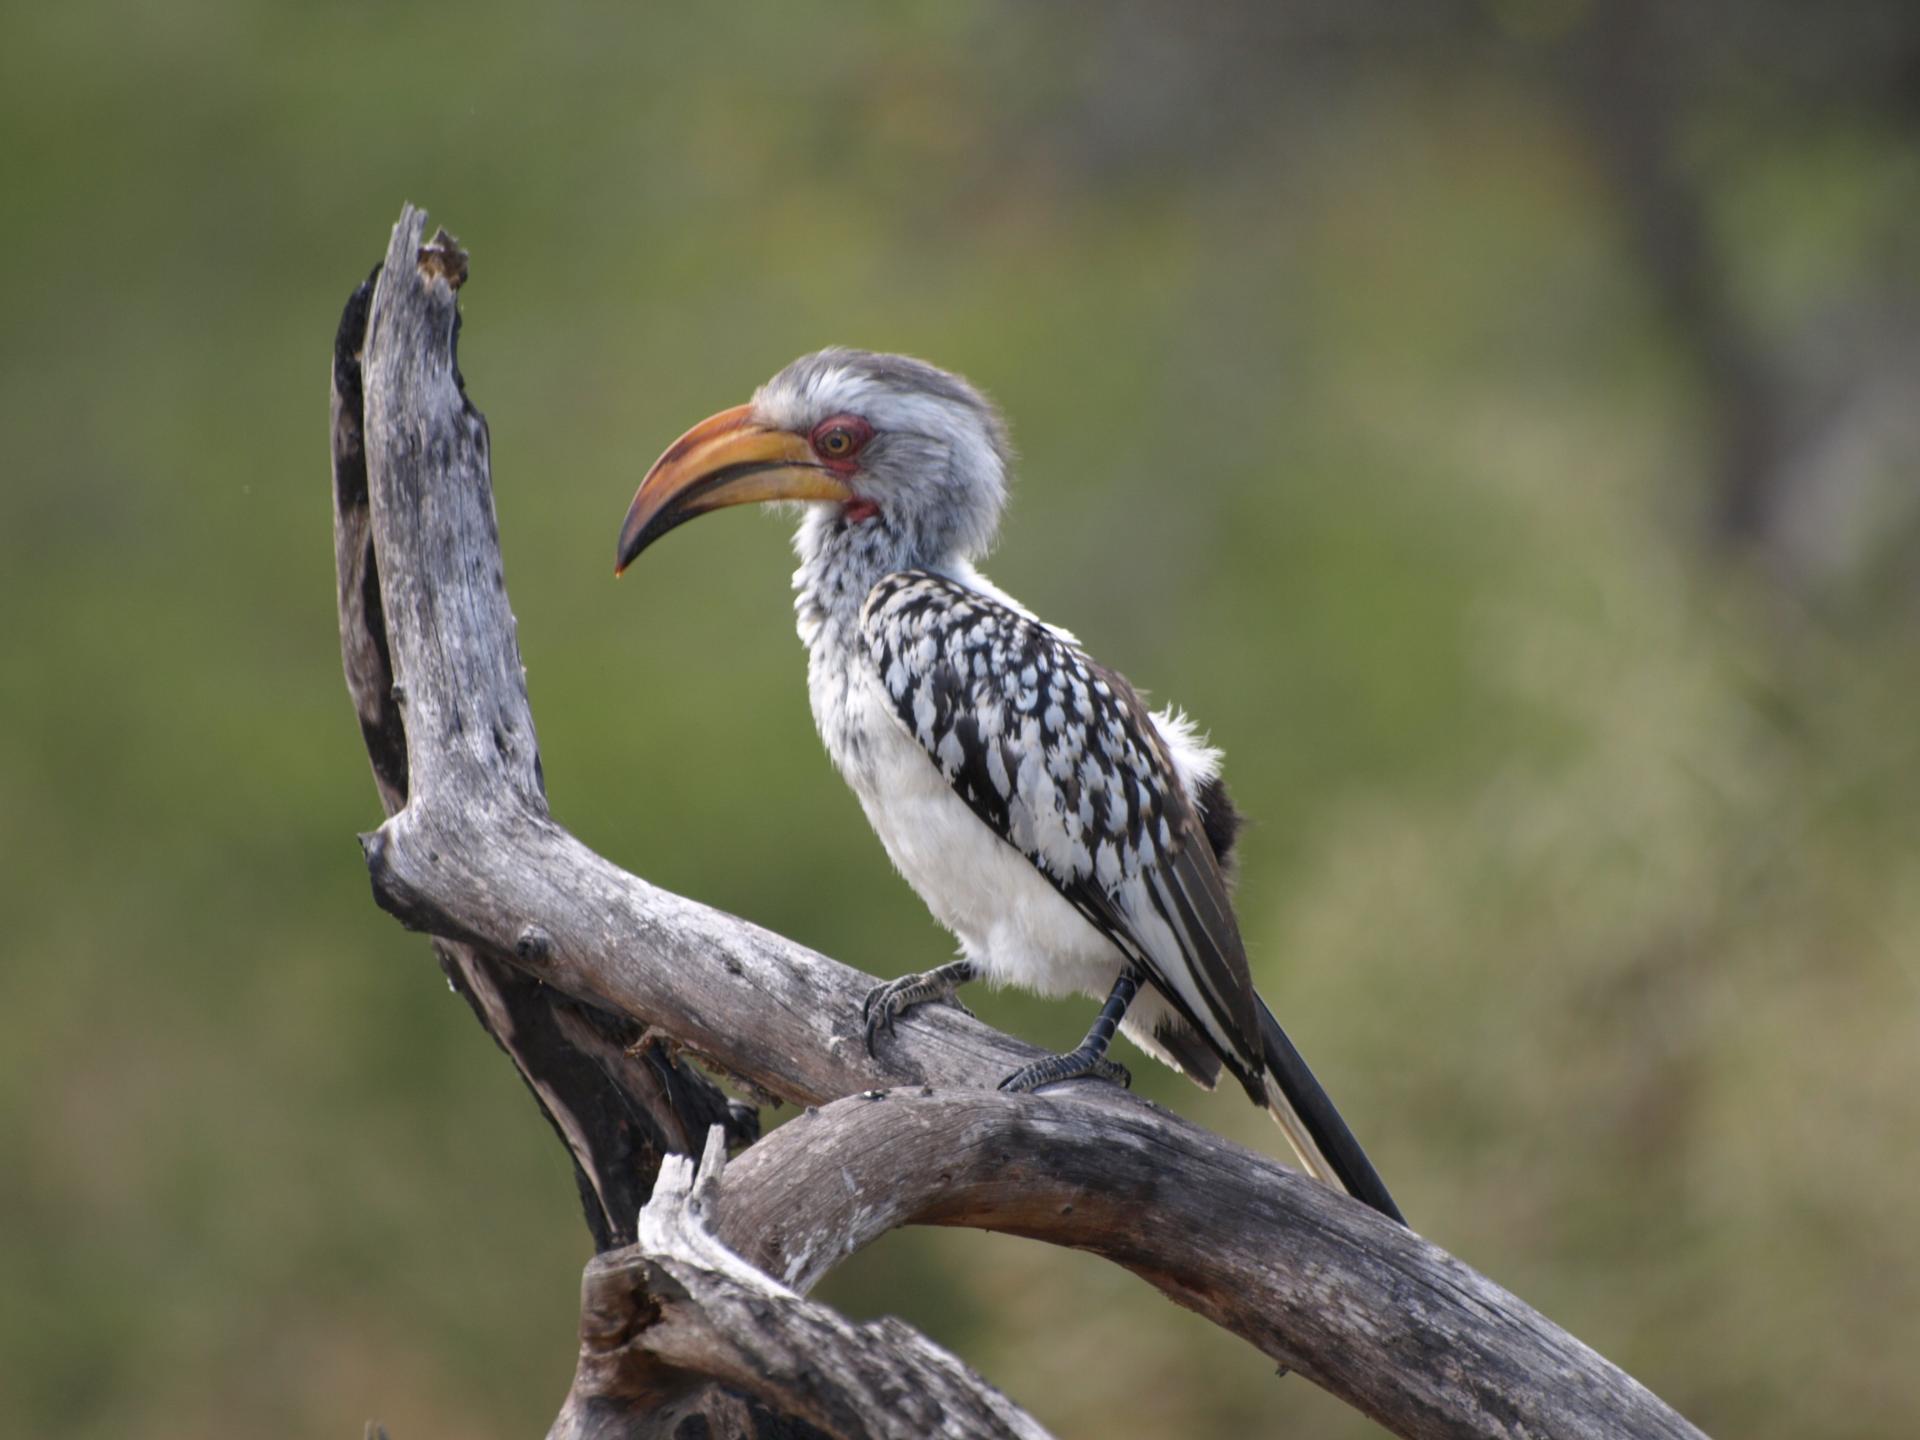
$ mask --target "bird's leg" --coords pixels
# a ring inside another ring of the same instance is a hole
[[[1086,1077],[1112,1081],[1125,1087],[1130,1086],[1131,1075],[1124,1066],[1104,1057],[1116,1029],[1136,994],[1140,983],[1140,974],[1130,967],[1121,971],[1108,998],[1085,1038],[1075,1050],[1026,1065],[1000,1081],[999,1089],[1014,1092],[1030,1092],[1044,1085],[1070,1079]]]
[[[917,1005],[938,999],[953,1005],[968,1014],[973,1013],[958,999],[957,986],[979,978],[979,969],[970,960],[958,960],[927,972],[907,975],[874,987],[866,995],[862,1008],[868,1054],[873,1054],[876,1036],[882,1029],[892,1034],[896,1016]]]

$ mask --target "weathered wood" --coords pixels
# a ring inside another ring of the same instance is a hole
[[[852,1097],[797,1117],[734,1160],[712,1214],[714,1232],[746,1260],[803,1292],[863,1245],[904,1224],[980,1227],[1087,1250],[1133,1270],[1168,1295],[1405,1435],[1692,1436],[1698,1433],[1643,1387],[1510,1294],[1427,1240],[1329,1192],[1295,1170],[1096,1085],[1050,1102],[985,1090],[895,1091]]]
[[[661,1414],[692,1383],[713,1380],[749,1394],[839,1440],[920,1440],[937,1436],[1046,1438],[1039,1424],[945,1351],[893,1319],[856,1325],[776,1282],[728,1250],[710,1231],[707,1218],[717,1195],[724,1194],[725,1149],[717,1129],[696,1174],[691,1162],[677,1155],[666,1162],[640,1219],[638,1243],[627,1250],[594,1258],[583,1279],[581,1350],[575,1381],[551,1434],[554,1440],[629,1435],[636,1424]]]
[[[365,408],[371,513],[393,686],[404,720],[407,803],[364,842],[377,902],[408,924],[497,960],[588,1005],[650,1026],[766,1094],[826,1107],[749,1150],[721,1207],[722,1232],[735,1246],[806,1283],[885,1226],[912,1221],[984,1225],[1104,1253],[1405,1435],[1689,1436],[1699,1433],[1629,1377],[1457,1260],[1353,1202],[1120,1090],[1082,1082],[1035,1096],[998,1096],[993,1082],[1039,1052],[947,1006],[920,1008],[870,1057],[857,1018],[871,978],[757,927],[647,884],[590,851],[547,815],[494,523],[484,424],[466,400],[452,356],[457,310],[447,257],[420,251],[423,217],[408,209],[396,230],[367,330]],[[866,1090],[932,1090],[901,1102],[841,1100]],[[858,1177],[858,1207],[828,1196],[843,1173]],[[818,1154],[841,1155],[843,1170],[822,1170]]]
[[[433,949],[449,981],[515,1065],[572,1158],[587,1223],[599,1251],[631,1242],[635,1218],[661,1157],[670,1151],[691,1151],[713,1123],[724,1123],[742,1144],[758,1133],[757,1116],[749,1107],[734,1105],[709,1080],[656,1044],[636,1046],[642,1028],[623,1015],[574,1001],[479,947],[436,937]],[[410,774],[402,703],[394,680],[370,496],[365,437],[362,359],[378,269],[349,298],[335,341],[332,371],[332,449],[336,565],[343,665],[383,807],[391,817],[408,803]],[[537,790],[539,761],[529,721],[526,748]]]

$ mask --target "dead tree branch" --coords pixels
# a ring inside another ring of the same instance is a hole
[[[873,979],[755,926],[647,884],[584,847],[548,814],[494,519],[485,422],[464,395],[453,353],[465,259],[449,242],[422,247],[424,216],[405,210],[371,301],[356,373],[363,378],[365,531],[342,542],[342,629],[361,631],[381,662],[354,685],[378,775],[405,803],[363,841],[377,903],[537,999],[557,991],[607,1023],[651,1027],[764,1093],[822,1107],[747,1151],[713,1204],[720,1239],[756,1264],[804,1286],[884,1229],[910,1222],[985,1226],[1103,1253],[1405,1436],[1697,1436],[1698,1432],[1623,1372],[1442,1250],[1317,1184],[1110,1086],[1081,1083],[1038,1096],[1000,1096],[993,1082],[1038,1052],[946,1006],[915,1011],[875,1059],[862,1044],[858,1003]],[[603,1066],[617,1094],[612,1110],[634,1105],[676,1147],[711,1096],[686,1072],[692,1105]],[[640,1313],[618,1295],[650,1253],[644,1244],[590,1272],[583,1332],[589,1349],[611,1315]],[[749,1357],[758,1341],[717,1308],[699,1321]],[[575,1393],[618,1395],[627,1380],[617,1365]],[[558,1125],[587,1175],[610,1162]],[[707,1367],[749,1393],[752,1364]],[[510,1049],[526,1074],[573,1073]],[[572,1103],[545,1079],[532,1082],[548,1110]],[[910,1375],[910,1347],[893,1345],[896,1378]]]
[[[669,1158],[640,1217],[637,1245],[591,1261],[584,1278],[581,1358],[576,1378],[550,1440],[629,1435],[633,1424],[669,1405],[692,1381],[716,1381],[759,1398],[778,1412],[801,1417],[825,1434],[850,1440],[920,1440],[940,1436],[1046,1440],[1041,1426],[947,1353],[895,1319],[855,1325],[770,1278],[727,1249],[709,1230],[709,1213],[724,1185],[725,1150],[716,1128],[696,1176],[690,1159]]]
[[[747,1151],[730,1169],[713,1218],[718,1235],[750,1262],[804,1291],[862,1245],[901,1225],[931,1223],[1002,1231],[1090,1251],[1131,1269],[1168,1295],[1404,1434],[1675,1435],[1694,1433],[1647,1391],[1522,1302],[1444,1251],[1271,1160],[1106,1087],[1089,1085],[1050,1105],[986,1089],[851,1097],[794,1120]]]
[[[588,1225],[599,1251],[632,1241],[635,1216],[663,1154],[690,1151],[711,1124],[724,1122],[742,1142],[757,1134],[757,1118],[749,1108],[733,1106],[705,1076],[654,1046],[634,1047],[642,1029],[626,1016],[560,995],[486,949],[437,935],[433,947],[446,976],[515,1065],[572,1158]],[[332,439],[336,565],[343,664],[383,807],[390,818],[408,805],[411,768],[403,709],[404,690],[395,681],[379,571],[364,436],[363,346],[376,282],[371,276],[349,299],[337,337],[333,362]],[[529,716],[526,730],[534,787],[542,789]],[[484,420],[469,408],[468,414],[484,443]],[[454,364],[449,336],[445,360]]]

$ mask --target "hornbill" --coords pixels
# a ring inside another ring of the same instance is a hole
[[[1151,714],[1126,679],[1087,656],[1070,633],[1042,621],[974,568],[994,540],[1007,493],[1011,450],[994,407],[964,379],[912,358],[833,347],[795,360],[741,404],[698,424],[669,446],[641,483],[619,534],[616,574],[671,528],[720,507],[763,501],[805,502],[796,537],[796,626],[808,652],[811,709],[822,740],[897,868],[958,941],[963,959],[874,988],[864,1005],[868,1047],[900,1012],[982,977],[1056,996],[1076,992],[1108,998],[1079,1048],[1021,1068],[1001,1083],[1015,1092],[1081,1076],[1129,1079],[1105,1053],[1116,1025],[1144,1050],[1212,1089],[1223,1067],[1276,1119],[1306,1171],[1399,1221],[1401,1214],[1350,1131],[1253,986],[1226,879],[1238,818],[1218,778],[1220,756],[1175,709]]]

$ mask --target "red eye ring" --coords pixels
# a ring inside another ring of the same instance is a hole
[[[809,438],[813,451],[831,468],[851,468],[851,462],[873,437],[873,428],[867,421],[856,415],[843,414],[828,418],[814,428]]]

